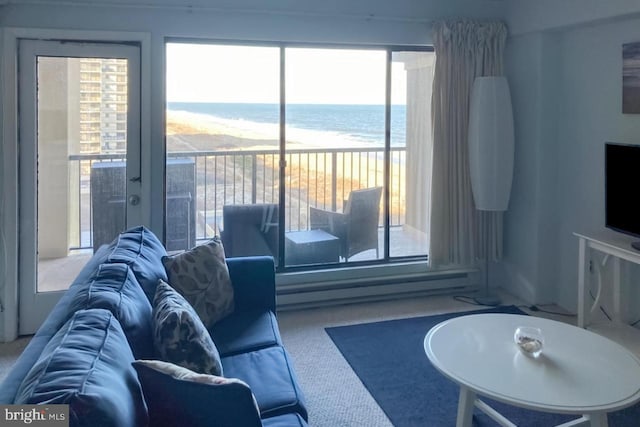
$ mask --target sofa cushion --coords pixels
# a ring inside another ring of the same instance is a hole
[[[307,411],[303,396],[296,379],[291,362],[284,348],[277,346],[221,358],[227,376],[240,379],[248,384],[256,398],[262,418],[274,416],[292,412],[297,412],[307,421]]]
[[[298,413],[289,413],[281,415],[267,418],[262,420],[262,427],[307,427],[308,424],[305,421]]]
[[[131,364],[134,360],[125,335],[117,320],[110,311],[99,309],[90,309],[77,311],[52,338],[33,367],[25,377],[16,394],[15,404],[69,404],[70,424],[76,426],[111,426],[118,427],[147,425],[148,419],[146,407],[136,373]]]
[[[211,328],[216,322],[234,311],[234,293],[225,259],[224,250],[220,239],[215,237],[205,244],[197,246],[192,249],[171,257],[167,256],[163,257],[162,261],[166,269],[170,285],[180,292],[194,308],[207,328]]]
[[[175,290],[165,282],[161,281],[157,287],[153,305],[154,344],[158,353],[163,360],[173,363],[200,373],[215,375],[222,375],[222,367],[218,351],[207,330],[190,304]]]
[[[79,283],[81,284],[86,283],[89,278],[95,273],[100,264],[104,263],[107,259],[109,254],[109,245],[102,245],[85,264],[82,268],[79,273],[69,287]]]
[[[149,301],[152,301],[155,294],[155,289],[159,279],[167,281],[166,272],[161,260],[163,256],[167,255],[164,246],[152,232],[143,226],[138,226],[122,232],[108,247],[105,263],[124,263],[129,265],[133,271],[135,276],[145,293]]]
[[[234,289],[234,312],[255,310],[276,312],[276,296],[275,267],[273,257],[266,256],[255,257],[227,258],[227,264]]]
[[[49,341],[68,320],[70,315],[68,307],[73,296],[71,290],[81,286],[85,286],[88,279],[96,270],[102,261],[106,260],[108,249],[107,245],[103,245],[89,260],[82,268],[80,272],[69,287],[69,291],[65,293],[51,311],[3,381],[0,387],[0,403],[5,404],[13,403],[18,388],[26,375],[38,359]]]
[[[101,264],[90,278],[89,277],[85,286],[76,286],[68,291],[74,294],[69,305],[69,316],[80,309],[97,308],[109,310],[118,320],[124,331],[135,358],[151,358],[155,354],[152,337],[152,307],[128,265],[120,263]]]
[[[157,427],[165,426],[169,427],[182,426],[216,426],[225,427],[248,426],[262,426],[256,402],[248,385],[242,381],[237,379],[196,373],[188,369],[166,362],[151,360],[140,360],[132,363],[138,374],[149,410],[150,425]]]
[[[256,350],[263,348],[282,344],[277,321],[275,314],[270,311],[253,310],[242,313],[236,312],[217,323],[210,331],[214,341],[221,355],[226,356]]]

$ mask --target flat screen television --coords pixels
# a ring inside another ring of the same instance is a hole
[[[621,144],[608,142],[605,146],[605,223],[606,227],[625,234],[640,237],[640,145]],[[631,243],[633,248],[640,251],[640,241]]]

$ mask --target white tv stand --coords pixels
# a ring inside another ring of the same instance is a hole
[[[621,278],[621,259],[640,265],[640,252],[632,248],[631,244],[639,239],[609,230],[605,230],[594,233],[573,233],[579,240],[578,300],[578,314],[577,323],[579,327],[587,328],[606,336],[626,346],[640,356],[640,330],[627,324],[628,320],[622,311]],[[601,267],[605,267],[611,259],[613,269],[612,288],[613,305],[612,322],[598,323],[592,322],[593,315],[600,307],[604,288],[601,271]],[[597,277],[597,288],[594,302],[589,306],[590,299],[591,279],[592,274]],[[591,256],[593,250],[605,254],[602,261],[598,266]]]

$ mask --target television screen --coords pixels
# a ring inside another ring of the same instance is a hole
[[[605,225],[609,228],[624,233],[640,237],[640,146],[614,143],[605,143]]]

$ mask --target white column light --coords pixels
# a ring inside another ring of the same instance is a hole
[[[507,211],[512,182],[514,155],[514,133],[512,107],[508,83],[505,77],[490,76],[488,77],[477,77],[474,81],[471,95],[469,125],[468,133],[470,177],[476,210],[487,211]],[[496,306],[502,303],[497,296],[490,295],[489,284],[489,222],[487,217],[485,224],[485,285],[484,296],[476,297],[476,302],[483,305]]]
[[[512,182],[514,158],[514,132],[512,108],[508,82],[504,76],[476,77],[472,90],[470,106],[469,131],[468,135],[469,145],[470,176],[475,205],[476,209],[484,211],[507,211]]]

